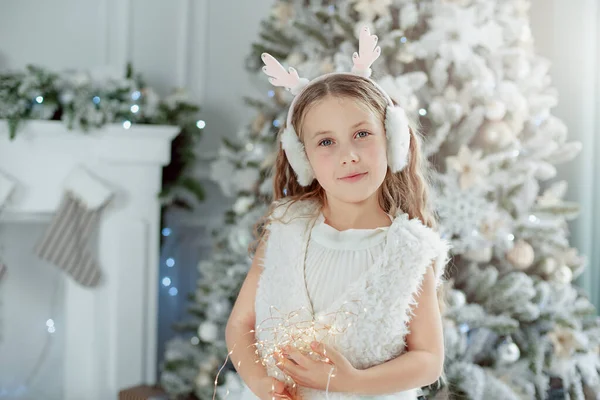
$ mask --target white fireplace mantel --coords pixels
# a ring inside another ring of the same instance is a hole
[[[171,141],[179,131],[179,127],[144,125],[133,125],[127,130],[121,125],[112,125],[87,133],[67,130],[63,123],[54,121],[31,121],[21,125],[15,139],[10,141],[6,121],[0,120],[0,171],[16,181],[16,187],[0,215],[0,220],[50,219],[62,196],[62,184],[70,171],[78,167],[83,167],[114,189],[116,194],[102,214],[96,244],[98,260],[103,276],[103,283],[95,288],[85,288],[65,276],[64,343],[65,341],[63,391],[65,400],[99,400],[116,399],[119,389],[138,384],[155,382],[156,358],[157,307],[160,204],[157,196],[161,189],[161,170],[170,160]]]

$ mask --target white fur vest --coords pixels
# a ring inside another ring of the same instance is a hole
[[[280,347],[289,343],[308,351],[311,340],[323,341],[333,346],[345,356],[356,369],[364,369],[386,362],[406,352],[405,340],[411,315],[411,310],[427,267],[433,264],[438,286],[442,281],[442,276],[448,257],[449,246],[436,232],[424,225],[417,219],[409,219],[407,213],[399,212],[388,229],[386,246],[382,256],[345,290],[329,307],[318,313],[313,313],[305,283],[304,262],[311,228],[320,210],[314,201],[301,201],[291,204],[283,202],[277,206],[268,227],[269,231],[263,267],[256,294],[256,332],[258,351],[266,365],[268,374],[284,382],[290,380],[275,365],[275,359],[269,356]],[[301,394],[304,400],[325,399],[325,392],[301,387]],[[394,399],[417,399],[418,388],[410,391],[376,397]],[[329,392],[328,397],[332,399],[356,399],[366,397]]]

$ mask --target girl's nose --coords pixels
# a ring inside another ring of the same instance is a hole
[[[357,163],[360,159],[358,155],[355,151],[351,150],[352,151],[345,152],[345,153],[341,158],[341,165],[345,165],[350,164]]]

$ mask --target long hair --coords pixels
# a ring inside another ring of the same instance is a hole
[[[429,203],[430,180],[421,151],[422,138],[411,122],[410,132],[411,136],[408,165],[399,173],[392,173],[389,167],[378,195],[379,204],[385,212],[393,216],[400,210],[407,213],[410,218],[418,218],[424,225],[437,230],[437,221]],[[367,79],[357,75],[338,75],[334,74],[312,84],[303,90],[296,101],[291,122],[301,141],[303,141],[303,121],[309,109],[327,96],[352,99],[376,115],[383,124],[388,103],[381,92]],[[299,184],[279,140],[278,153],[272,170],[273,184],[273,200],[289,199],[291,203],[301,200],[316,200],[322,207],[325,203],[325,192],[316,179],[308,186],[304,187]],[[265,232],[264,227],[273,212],[273,205],[257,224],[256,235],[257,241],[261,241]],[[440,284],[437,294],[441,314],[445,311],[445,286]],[[281,127],[278,137],[286,127]]]

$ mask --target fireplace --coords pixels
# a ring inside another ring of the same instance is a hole
[[[67,130],[62,123],[54,121],[30,121],[21,127],[15,139],[10,142],[6,121],[0,121],[0,171],[17,183],[0,214],[0,254],[4,256],[8,268],[0,285],[0,381],[7,370],[13,375],[13,382],[0,382],[11,390],[67,400],[97,400],[116,399],[119,389],[142,383],[154,383],[156,379],[156,341],[160,204],[157,197],[161,187],[161,168],[170,162],[170,143],[178,131],[177,127],[143,125],[123,126],[113,125],[88,133]],[[63,195],[63,183],[69,173],[77,168],[83,168],[109,185],[115,194],[101,214],[99,226],[92,243],[103,277],[101,285],[93,288],[81,286],[58,268],[33,257],[34,242],[47,227]],[[27,379],[31,371],[35,376],[28,386],[18,387],[17,376]],[[50,350],[43,346],[49,334]],[[7,354],[16,359],[6,359]]]

